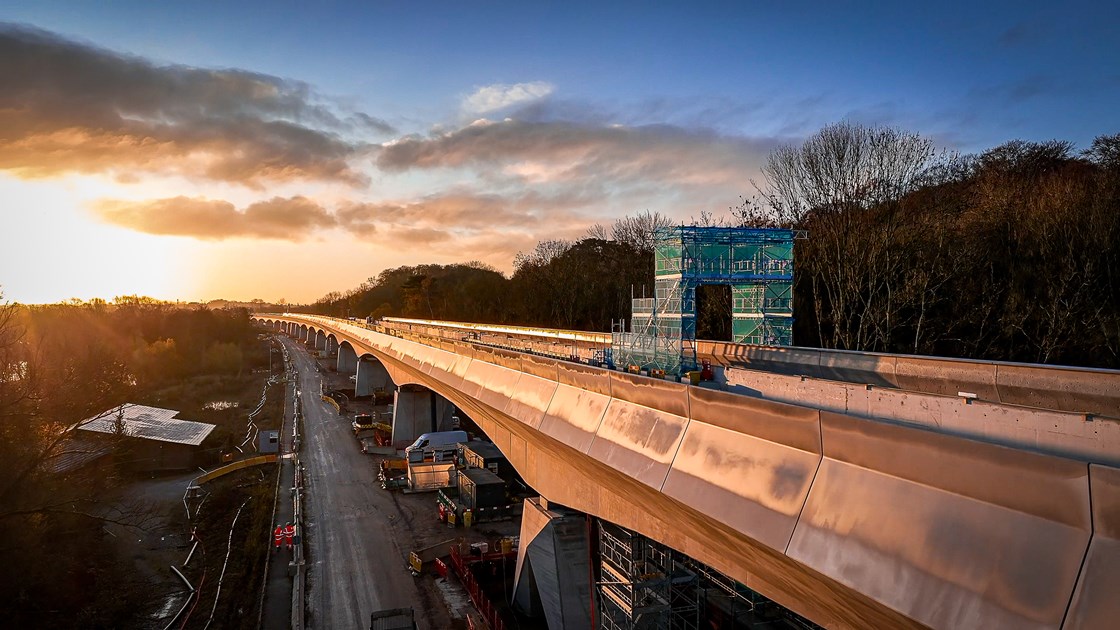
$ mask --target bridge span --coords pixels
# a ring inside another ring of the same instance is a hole
[[[1003,444],[998,433],[967,438],[957,431],[875,416],[877,408],[828,403],[827,388],[806,389],[808,405],[770,398],[692,386],[491,347],[323,317],[285,314],[255,316],[264,324],[339,350],[340,367],[357,370],[363,356],[381,362],[396,385],[419,384],[445,397],[473,418],[527,482],[549,500],[632,529],[710,566],[823,626],[853,628],[917,627],[954,628],[1107,628],[1120,614],[1120,478],[1114,451],[1090,443],[1112,443],[1116,421],[1066,412],[1045,416],[1057,438],[1036,435],[1034,442]],[[1007,405],[1000,422],[1035,421],[1030,414],[1055,412]],[[1085,436],[1085,427],[1056,426],[1075,421],[1097,425],[1095,438]],[[1067,448],[1070,431],[1079,435],[1083,447]],[[897,398],[890,405],[921,404],[922,399]],[[752,388],[749,378],[733,387]]]

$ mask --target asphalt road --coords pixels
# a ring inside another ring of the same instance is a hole
[[[370,613],[380,609],[412,606],[416,611],[420,628],[445,628],[448,615],[443,603],[432,601],[432,593],[422,592],[406,567],[407,541],[402,543],[400,527],[401,514],[390,493],[381,489],[370,457],[361,452],[347,420],[340,418],[333,407],[321,401],[319,393],[322,376],[302,345],[285,339],[300,375],[304,421],[304,434],[301,458],[306,471],[307,590],[307,628],[364,628],[369,626]]]

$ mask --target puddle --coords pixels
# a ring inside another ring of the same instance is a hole
[[[450,583],[450,581],[442,578],[437,578],[435,582],[453,619],[461,619],[466,618],[467,614],[473,610],[473,605],[466,591],[458,585]]]

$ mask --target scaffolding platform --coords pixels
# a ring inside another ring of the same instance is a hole
[[[736,343],[784,346],[792,344],[793,303],[792,299],[794,231],[789,229],[678,226],[659,229],[655,237],[654,263],[655,267],[654,297],[633,298],[630,331],[620,330],[612,332],[612,348],[616,364],[623,366],[635,365],[648,370],[663,370],[665,374],[678,375],[696,368],[696,289],[704,285],[728,285],[732,295],[732,341]]]

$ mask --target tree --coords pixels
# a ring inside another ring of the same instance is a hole
[[[672,226],[674,222],[666,216],[656,212],[648,211],[616,220],[612,228],[612,240],[629,246],[637,251],[653,253],[656,233],[659,229]]]
[[[899,244],[899,201],[919,186],[922,175],[934,165],[935,152],[931,142],[919,135],[888,128],[873,128],[847,122],[827,126],[807,139],[801,146],[783,145],[772,152],[762,170],[766,184],[758,189],[779,222],[787,222],[809,231],[809,239],[798,243],[798,283],[810,293],[819,342],[826,346],[850,349],[882,349],[887,346],[901,306],[896,299],[904,253]]]

